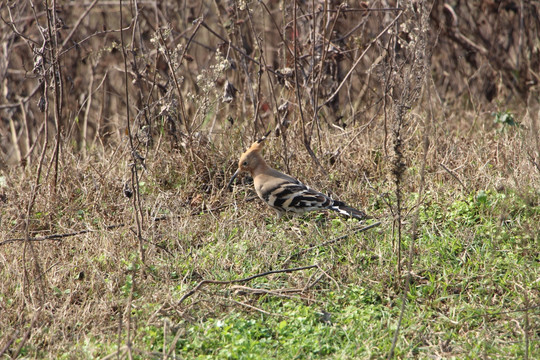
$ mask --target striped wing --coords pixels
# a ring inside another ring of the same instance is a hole
[[[281,212],[287,212],[302,213],[310,211],[326,209],[332,205],[333,200],[323,194],[312,189],[298,181],[294,183],[288,182],[280,183],[273,188],[262,194],[262,199],[270,206]]]

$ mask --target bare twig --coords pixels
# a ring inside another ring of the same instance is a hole
[[[11,354],[10,353],[11,358],[16,359],[27,342],[30,337],[30,335],[38,319],[41,312],[41,307],[39,310],[35,312],[29,327],[26,330],[23,336],[18,345],[17,349]]]
[[[348,238],[353,235],[363,232],[375,227],[379,226],[382,222],[377,222],[366,226],[360,227],[354,229],[349,233],[339,237],[308,248],[303,249],[291,255],[285,260],[284,264],[288,264],[290,260],[297,258],[302,255],[314,249],[330,245],[339,242]]]
[[[202,20],[201,23],[202,26],[207,29],[210,33],[226,43],[228,47],[229,46],[241,55],[252,62],[261,67],[261,63],[250,56],[237,46],[216,32],[206,24],[204,20]],[[277,76],[280,76],[277,72],[272,69],[267,67],[268,68],[264,69],[272,73]]]
[[[269,312],[262,309],[246,303],[236,300],[228,298],[222,297],[221,298],[223,299],[247,308],[251,310],[254,310],[263,314],[283,317],[287,317],[287,316],[282,314],[274,313]]]
[[[56,0],[53,0],[52,9],[50,6],[48,0],[46,0],[47,8],[46,14],[47,16],[47,27],[49,47],[49,54],[52,65],[52,72],[51,76],[52,80],[54,96],[54,118],[56,129],[55,145],[49,168],[54,164],[53,193],[56,194],[59,171],[59,163],[62,138],[62,131],[63,125],[62,116],[63,94],[63,86],[60,80],[61,74],[61,70],[59,66],[59,59],[58,34],[57,25],[56,4]]]
[[[43,273],[41,269],[41,265],[38,257],[30,240],[30,223],[34,205],[41,185],[40,180],[42,176],[42,171],[48,144],[48,127],[47,123],[49,114],[49,103],[47,95],[48,85],[48,78],[44,75],[42,78],[44,86],[43,87],[43,95],[45,100],[44,109],[44,120],[45,131],[43,147],[39,161],[34,184],[32,188],[29,202],[27,206],[26,213],[24,220],[24,236],[23,259],[24,276],[23,291],[26,291],[27,287],[30,283],[30,280],[26,263],[27,249],[29,248],[33,258],[36,275],[43,281],[41,277],[40,277]],[[40,304],[40,310],[36,312],[36,318],[40,312],[41,314],[41,306],[44,299],[42,296],[38,296]],[[43,283],[36,287],[39,294],[46,288]],[[41,64],[43,74],[45,73],[44,64]],[[32,330],[34,321],[32,321],[32,325],[28,331]],[[31,1],[31,5],[33,9],[33,4]]]
[[[74,48],[79,47],[80,45],[97,36],[103,35],[111,33],[116,33],[129,30],[131,29],[131,24],[129,24],[126,28],[97,31],[91,34],[80,40],[73,45],[69,47],[68,47],[58,54],[60,58],[62,56]]]
[[[429,149],[429,131],[431,122],[434,114],[430,113],[429,119],[424,123],[423,134],[423,154],[420,173],[418,203],[413,215],[407,265],[407,275],[401,291],[401,305],[399,318],[394,333],[390,350],[388,354],[388,360],[393,358],[405,312],[412,274],[412,270],[413,256],[415,252],[415,243],[418,237],[418,227],[420,207],[420,202],[422,201],[425,187],[425,177],[427,160],[427,156]],[[410,106],[412,101],[417,98],[413,90],[421,84],[415,84],[408,76],[404,82],[404,87],[401,98],[396,106],[398,107],[394,120],[394,146],[396,154],[393,171],[395,178],[396,194],[397,198],[398,238],[398,245],[401,252],[401,207],[402,181],[403,173],[406,167],[403,161],[401,131],[405,125],[402,112],[405,105]],[[415,80],[420,79],[427,83],[427,72],[429,61],[426,53],[428,24],[430,11],[428,10],[425,2],[421,3],[419,13],[419,17],[417,25],[420,30],[418,34],[418,40],[413,50],[412,61],[420,64],[411,70],[412,76]],[[401,258],[399,252],[398,257],[398,274],[400,274]]]
[[[279,273],[288,273],[310,269],[320,267],[316,264],[302,267],[274,270],[250,276],[246,278],[231,280],[227,281],[211,280],[203,280],[198,283],[193,289],[184,294],[178,302],[178,305],[198,291],[203,285],[208,284],[228,285],[228,284],[248,282],[254,279],[261,277]]]
[[[484,46],[477,44],[467,37],[460,32],[458,25],[458,17],[451,5],[445,3],[444,8],[452,17],[452,22],[450,27],[451,33],[458,43],[465,48],[469,48],[473,49],[484,56],[489,57],[489,51]]]
[[[94,77],[94,67],[91,67],[90,76],[90,80],[88,88],[88,94],[86,108],[83,121],[83,127],[82,142],[81,146],[83,155],[86,156],[87,146],[88,123],[88,119],[89,119],[92,102],[93,89]]]
[[[310,156],[313,161],[321,171],[326,177],[328,173],[317,158],[310,145],[311,141],[311,134],[308,135],[306,132],[306,126],[304,113],[302,103],[302,98],[300,94],[299,74],[298,63],[298,45],[297,14],[297,10],[298,4],[295,0],[293,7],[293,27],[294,61],[294,68],[295,90],[300,116],[302,127],[303,142],[306,149]]]
[[[0,350],[0,357],[4,355],[8,350],[13,343],[14,343],[18,336],[19,332],[19,330],[15,330],[13,334],[9,338]]]
[[[307,286],[303,288],[279,289],[271,290],[260,288],[254,288],[238,285],[236,285],[229,288],[242,295],[248,294],[261,295],[267,295],[281,298],[294,299],[299,299],[307,301],[318,302],[325,302],[320,300],[309,298],[303,296],[297,295],[304,292],[305,292]],[[326,275],[325,274],[321,274],[321,277]]]
[[[188,120],[183,97],[177,77],[173,67],[173,64],[171,60],[168,47],[160,28],[159,32],[160,38],[164,47],[165,51],[163,53],[167,61],[168,66],[175,85],[180,106],[181,118],[185,128],[188,135],[188,144],[187,148],[189,152],[191,161],[193,165],[195,158],[193,152],[193,147],[191,146],[192,140],[192,131],[191,126]],[[198,24],[193,33],[193,37],[200,26]],[[185,50],[182,56],[185,56]]]
[[[58,240],[69,237],[76,236],[97,231],[92,229],[87,229],[79,231],[59,234],[53,234],[45,236],[34,237],[22,238],[17,238],[7,239],[1,242],[0,241],[0,246],[15,242],[22,241],[26,241],[24,240],[35,242],[50,240]],[[108,230],[120,227],[127,226],[123,222],[122,224],[110,225],[105,227],[106,230]]]
[[[386,197],[386,193],[381,194],[371,183],[371,182],[368,178],[366,173],[364,171],[364,178],[369,188],[381,199],[386,205],[389,209],[393,217],[394,215],[394,211],[392,206]]]
[[[524,326],[523,333],[524,331],[525,353],[524,360],[528,360],[529,358],[529,346],[530,342],[529,333],[530,324],[529,315],[529,298],[527,292],[527,291],[524,287],[519,284],[517,284],[518,288],[519,286],[523,292],[525,309],[524,314]]]
[[[12,108],[21,106],[21,103],[26,103],[41,89],[43,85],[40,83],[34,87],[30,93],[30,94],[22,98],[20,98],[18,102],[5,104],[0,105],[0,110]]]
[[[177,331],[174,338],[170,344],[169,345],[168,349],[163,358],[164,359],[169,359],[171,354],[176,348],[176,344],[181,336],[186,333],[184,332],[186,331],[184,327],[180,327]],[[165,347],[164,350],[165,352]]]
[[[343,4],[339,5],[330,29],[326,33],[323,29],[322,40],[322,53],[320,57],[318,73],[315,88],[311,88],[312,94],[311,93],[313,113],[312,124],[312,128],[310,132],[313,133],[313,128],[317,125],[317,132],[319,136],[319,142],[320,144],[319,119],[319,112],[321,108],[318,105],[320,88],[324,73],[326,58],[332,42],[331,37],[334,31],[335,26],[341,14],[341,10],[346,7],[344,2]],[[315,59],[315,52],[317,47],[316,45],[315,32],[313,32],[312,47],[312,53],[311,55],[314,62]],[[328,4],[325,0],[325,9],[328,13]],[[313,18],[315,24],[315,15]],[[327,26],[323,28],[326,30]]]
[[[528,312],[532,310],[540,309],[540,303],[536,303],[538,304],[529,305],[531,306],[527,305],[525,307],[517,308],[519,309],[501,311],[495,312],[497,311],[488,311],[485,313],[481,314],[477,314],[471,315],[462,319],[461,322],[466,322],[473,319],[483,317],[491,317],[500,315],[504,315],[521,312]]]
[[[84,19],[89,13],[97,3],[100,0],[93,0],[93,2],[87,7],[86,8],[82,15],[79,17],[77,21],[68,35],[64,40],[58,50],[60,52],[64,49],[75,33]]]
[[[247,14],[248,14],[249,24],[252,31],[255,36],[254,37],[260,50],[260,61],[262,65],[259,69],[259,71],[270,70],[266,60],[265,53],[261,50],[263,49],[263,45],[260,38],[256,33],[253,18],[251,11],[248,11]],[[270,71],[266,71],[267,78],[270,85],[269,89],[272,95],[274,108],[276,113],[279,113],[278,106],[278,102],[272,76],[269,74],[273,73]],[[260,1],[259,5],[263,7],[268,14],[272,22],[280,36],[284,44],[287,44],[280,29],[274,17],[264,2]],[[279,117],[276,117],[276,127],[279,123]],[[288,46],[285,47],[292,55],[292,52]],[[285,143],[285,136],[282,132],[282,136]]]
[[[22,154],[19,143],[19,136],[17,135],[17,131],[15,127],[15,123],[11,117],[9,120],[9,124],[11,139],[11,141],[13,145],[16,156],[17,162],[19,162],[20,163],[22,158]]]
[[[133,292],[135,287],[135,272],[131,272],[131,283],[129,295],[126,304],[125,308],[125,312],[127,317],[126,326],[126,345],[129,359],[132,360],[132,350],[131,331],[132,309]]]
[[[539,172],[540,172],[540,164],[536,162],[533,156],[529,151],[528,153],[529,161],[534,165]]]
[[[356,60],[351,67],[349,71],[345,76],[334,92],[318,107],[321,108],[331,102],[333,99],[339,92],[348,79],[352,74],[356,67],[360,62],[369,49],[378,41],[380,37],[386,33],[395,23],[399,19],[403,13],[403,9],[402,11],[401,8],[399,14],[393,19],[391,23],[386,26],[369,44],[359,57]]]
[[[447,167],[442,163],[440,163],[440,166],[454,178],[458,181],[464,190],[467,190],[467,188],[455,173]]]
[[[118,311],[118,317],[117,338],[117,351],[106,357],[107,358],[111,357],[112,358],[115,354],[117,359],[118,360],[120,359],[120,353],[121,349],[122,349],[122,356],[125,351],[125,347],[121,348],[122,339],[123,318],[123,313],[122,311]]]
[[[126,113],[127,129],[128,133],[131,157],[133,162],[131,168],[131,184],[133,189],[135,189],[135,193],[133,197],[133,202],[134,212],[137,228],[137,233],[141,262],[145,263],[145,253],[143,245],[142,232],[142,227],[141,223],[143,220],[142,211],[140,203],[140,194],[138,168],[137,165],[140,162],[133,142],[133,137],[131,127],[130,112],[129,91],[128,87],[129,83],[128,75],[127,56],[125,48],[124,35],[124,31],[120,31],[121,39],[121,44],[124,66],[124,72]],[[120,0],[120,28],[123,29],[123,7],[122,0]]]
[[[417,206],[413,217],[411,235],[411,240],[409,246],[409,250],[407,268],[407,275],[405,283],[403,286],[402,293],[400,313],[396,329],[394,332],[391,349],[388,355],[389,360],[393,358],[395,348],[397,344],[397,341],[405,311],[405,306],[407,302],[407,295],[409,291],[409,286],[411,278],[414,247],[415,242],[418,237],[418,222],[420,206]],[[425,170],[427,161],[428,143],[428,131],[426,126],[424,130],[424,151],[420,177],[419,203],[424,192],[425,184]]]

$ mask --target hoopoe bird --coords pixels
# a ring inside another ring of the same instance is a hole
[[[286,213],[294,213],[299,214],[307,212],[327,209],[335,211],[345,216],[352,217],[359,220],[367,218],[367,216],[364,212],[348,206],[343,202],[331,198],[311,188],[294,178],[268,166],[261,154],[263,142],[268,135],[267,133],[264,137],[253,143],[249,149],[241,155],[236,172],[232,176],[226,188],[230,188],[236,177],[242,172],[249,172],[253,179],[256,192],[259,197],[277,212],[279,218]]]

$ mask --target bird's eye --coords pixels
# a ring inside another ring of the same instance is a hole
[[[243,166],[247,166],[248,164],[247,160],[246,162],[245,160],[242,164]]]

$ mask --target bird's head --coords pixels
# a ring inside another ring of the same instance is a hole
[[[260,153],[263,147],[263,143],[265,139],[266,139],[270,132],[268,132],[265,136],[253,143],[247,151],[242,154],[239,160],[238,164],[238,168],[231,178],[231,179],[227,187],[230,188],[235,178],[242,172],[248,172],[253,175],[253,171],[261,164],[264,164],[264,160]]]

